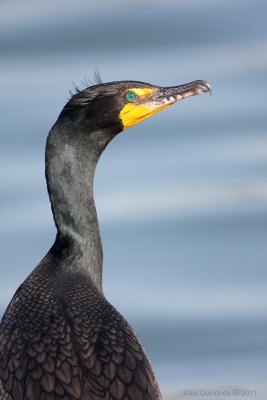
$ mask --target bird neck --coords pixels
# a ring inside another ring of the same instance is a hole
[[[94,132],[90,135],[76,130],[71,134],[67,128],[57,124],[52,129],[48,137],[46,149],[46,177],[53,215],[58,232],[56,241],[52,251],[58,259],[59,268],[87,274],[98,289],[102,291],[102,268],[103,256],[97,216],[93,194],[93,182],[96,166],[102,152],[110,140],[105,132]]]

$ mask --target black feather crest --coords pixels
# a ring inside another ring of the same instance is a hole
[[[77,86],[72,80],[72,83],[74,87],[74,91],[72,90],[70,90],[70,99],[77,94],[91,86],[92,86],[104,83],[103,82],[100,76],[100,74],[98,69],[97,67],[94,73],[93,78],[92,80],[88,80],[86,76],[85,75],[82,81],[81,81],[79,86]]]

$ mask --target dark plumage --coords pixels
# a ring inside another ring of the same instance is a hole
[[[77,93],[67,103],[49,134],[46,149],[46,177],[54,218],[58,232],[54,245],[36,268],[18,289],[4,315],[0,330],[0,400],[97,400],[101,399],[160,400],[161,396],[151,365],[135,333],[126,321],[105,298],[102,289],[102,248],[93,196],[93,181],[95,169],[101,153],[117,133],[182,98],[210,91],[209,85],[201,80],[174,88],[162,88],[138,82],[127,81],[95,85]]]

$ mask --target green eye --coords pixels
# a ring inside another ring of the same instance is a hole
[[[137,96],[134,92],[127,92],[125,95],[125,100],[128,102],[134,102],[136,100]]]

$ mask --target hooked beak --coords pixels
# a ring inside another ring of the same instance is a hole
[[[185,98],[209,92],[211,96],[212,92],[211,85],[207,82],[202,80],[198,80],[189,83],[177,86],[162,88],[160,88],[158,94],[156,94],[154,100],[160,104],[165,105],[170,105]]]
[[[195,96],[200,94],[209,92],[211,95],[212,91],[211,85],[205,81],[201,80],[197,80],[186,84],[170,87],[159,87],[140,89],[129,89],[139,94],[139,100],[135,103],[128,104],[120,111],[120,117],[124,129],[128,128],[157,113],[168,107],[176,102],[191,96]]]

